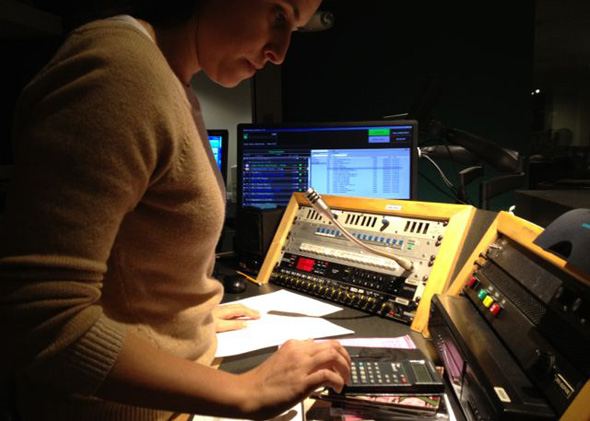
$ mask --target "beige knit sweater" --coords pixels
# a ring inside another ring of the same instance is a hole
[[[97,21],[75,30],[41,73],[28,85],[19,102],[15,127],[15,172],[1,229],[0,248],[0,322],[3,339],[2,356],[3,369],[17,374],[19,409],[24,420],[138,420],[165,419],[171,414],[109,403],[92,396],[114,365],[128,331],[139,334],[160,349],[183,358],[210,364],[216,345],[211,310],[221,300],[222,286],[211,277],[214,260],[214,249],[224,221],[224,190],[208,144],[197,101],[189,87],[184,89],[155,43],[145,33],[122,21]]]

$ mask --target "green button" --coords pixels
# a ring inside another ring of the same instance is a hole
[[[478,298],[481,300],[482,300],[487,296],[487,292],[483,289],[481,289],[478,294]]]
[[[369,129],[369,136],[389,136],[390,134],[390,129]]]

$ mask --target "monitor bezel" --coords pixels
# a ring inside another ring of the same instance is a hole
[[[220,171],[225,184],[227,187],[228,163],[229,137],[229,130],[225,129],[207,129],[208,141],[210,136],[221,136],[221,158]]]
[[[410,200],[417,200],[418,159],[418,122],[415,120],[379,120],[377,121],[354,121],[342,122],[280,123],[240,123],[237,127],[237,142],[236,203],[238,209],[243,208],[242,204],[243,188],[242,190],[243,168],[243,133],[245,129],[289,129],[339,127],[372,126],[376,127],[409,125],[413,126],[412,144],[410,154],[411,167],[410,174]]]

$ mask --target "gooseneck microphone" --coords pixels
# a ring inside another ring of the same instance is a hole
[[[363,243],[356,238],[345,229],[334,216],[331,210],[318,193],[311,187],[305,192],[305,196],[311,205],[319,214],[339,228],[343,235],[350,241],[370,252],[377,255],[394,260],[399,265],[406,270],[411,272],[413,269],[413,263],[407,259],[398,256],[388,252],[371,247]]]

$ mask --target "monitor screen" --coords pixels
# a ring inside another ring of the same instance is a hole
[[[228,130],[207,130],[208,136],[209,141],[218,167],[223,177],[224,182],[227,183],[227,163],[229,144],[229,134]]]
[[[306,190],[311,187],[321,194],[358,197],[411,200],[416,198],[417,158],[417,121],[392,121],[340,123],[284,124],[238,124],[238,185],[237,198],[239,207],[253,206],[264,209],[286,206],[293,192]]]

